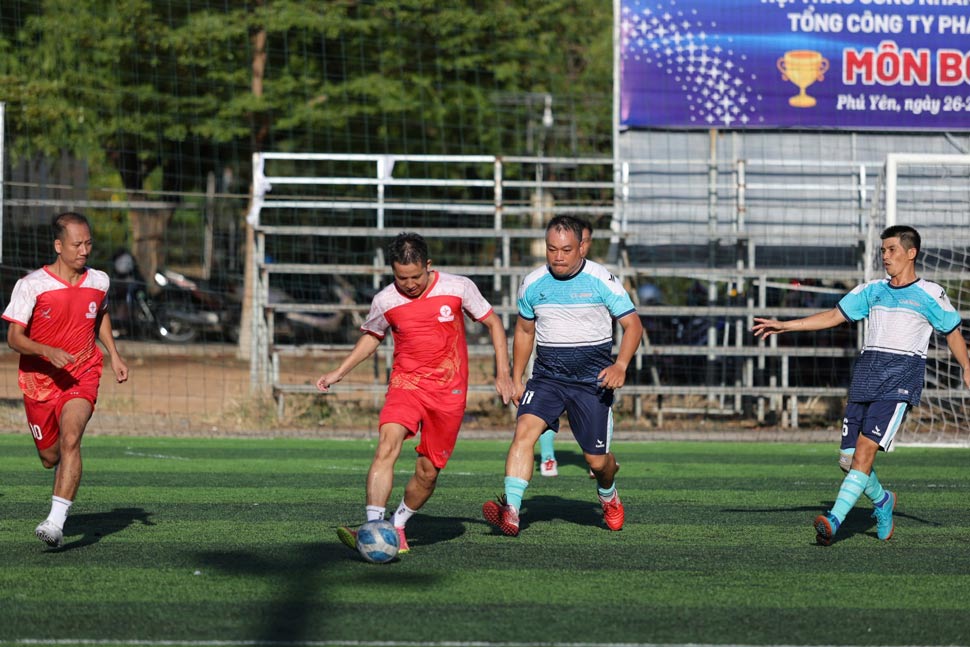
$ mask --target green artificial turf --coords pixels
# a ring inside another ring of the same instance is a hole
[[[876,461],[882,482],[899,494],[895,537],[878,542],[868,501],[858,503],[831,547],[816,546],[810,520],[831,505],[841,479],[836,445],[723,443],[618,443],[615,448],[622,467],[616,482],[627,512],[623,531],[608,532],[578,450],[568,442],[559,442],[560,477],[533,479],[522,509],[523,530],[517,539],[499,535],[480,519],[481,504],[501,492],[507,441],[461,440],[428,505],[407,526],[412,552],[387,565],[368,565],[336,540],[335,526],[362,522],[365,478],[375,441],[267,439],[263,440],[87,437],[84,446],[84,481],[66,526],[65,547],[50,551],[32,536],[49,507],[51,473],[42,469],[26,435],[0,435],[0,642],[8,644],[199,644],[223,641],[227,644],[459,645],[519,644],[970,645],[970,449],[903,448]],[[413,464],[413,443],[405,445],[389,507],[396,507]]]

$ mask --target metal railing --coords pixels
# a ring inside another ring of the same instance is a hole
[[[494,307],[510,330],[515,314],[515,292],[518,281],[543,259],[521,253],[524,243],[543,239],[545,222],[554,214],[572,214],[609,222],[609,267],[635,294],[637,285],[648,279],[689,278],[706,284],[711,297],[717,297],[719,285],[729,285],[739,299],[721,305],[712,298],[703,306],[638,305],[641,317],[692,316],[722,319],[731,328],[728,336],[709,334],[704,345],[655,345],[646,339],[636,362],[656,356],[735,358],[739,363],[731,377],[704,384],[664,384],[661,378],[622,389],[633,398],[635,415],[643,415],[643,398],[704,396],[708,401],[694,411],[750,415],[762,421],[771,410],[786,424],[798,427],[798,398],[845,396],[845,386],[804,387],[792,382],[788,369],[789,358],[807,355],[851,359],[856,348],[779,347],[774,336],[765,344],[747,333],[755,316],[802,316],[815,310],[771,306],[771,291],[799,289],[788,282],[793,277],[856,284],[864,278],[863,252],[867,239],[871,170],[867,165],[783,160],[629,160],[523,157],[346,155],[265,153],[254,156],[256,193],[249,219],[256,232],[252,388],[274,393],[282,410],[286,393],[315,393],[312,385],[284,383],[280,368],[286,357],[350,349],[341,344],[293,345],[274,340],[274,316],[286,312],[365,315],[368,304],[270,302],[269,289],[273,275],[365,277],[377,289],[391,274],[378,243],[367,262],[293,262],[265,255],[269,242],[279,237],[325,238],[347,241],[383,241],[405,217],[445,216],[426,229],[431,236],[448,241],[486,241],[494,250],[490,263],[447,263],[447,270],[491,283]],[[759,247],[800,244],[799,233],[812,231],[812,242],[860,250],[858,261],[840,266],[759,267]],[[658,238],[670,245],[717,246],[731,256],[727,262],[658,265],[630,261],[629,250],[650,245]],[[677,212],[692,213],[659,233],[655,220],[660,185]],[[818,200],[827,200],[828,222],[811,220]],[[778,196],[787,196],[785,219],[771,215]],[[363,389],[382,392],[386,385],[378,379]],[[781,174],[782,188],[770,180],[781,169],[798,169]],[[490,356],[490,347],[472,348],[473,355]],[[393,348],[387,340],[384,351],[389,361]],[[470,388],[487,391],[492,386],[481,384]],[[405,165],[407,176],[394,176]],[[480,226],[466,226],[473,217]],[[678,166],[688,171],[670,174]]]

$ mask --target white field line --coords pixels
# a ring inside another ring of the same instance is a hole
[[[179,460],[188,461],[192,460],[191,458],[179,456],[159,454],[153,454],[137,452],[128,450],[123,453],[128,456],[151,458],[167,460]]]
[[[260,640],[152,640],[62,639],[16,639],[13,644],[22,645],[87,645],[97,647],[131,646],[144,647],[252,647],[263,645],[271,647],[836,647],[823,645],[802,646],[796,645],[747,645],[690,643],[686,644],[581,642],[564,643],[560,642],[503,642],[481,641],[343,641],[282,641]],[[918,647],[896,645],[892,647]]]

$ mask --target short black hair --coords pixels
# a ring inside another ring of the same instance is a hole
[[[70,224],[78,224],[87,226],[90,231],[90,225],[86,217],[79,213],[69,211],[57,214],[52,218],[51,225],[52,234],[55,240],[62,240],[66,230],[66,227]]]
[[[575,234],[577,241],[582,242],[584,229],[588,229],[592,234],[592,227],[589,222],[584,219],[575,216],[567,215],[557,215],[551,219],[546,228],[546,232],[554,231],[570,231]]]
[[[415,263],[425,266],[429,258],[429,253],[427,243],[421,235],[411,232],[400,232],[387,246],[389,264],[414,265]]]
[[[908,250],[915,248],[918,256],[921,248],[921,239],[920,235],[915,228],[905,225],[896,225],[886,228],[880,235],[881,240],[898,237],[903,248]]]

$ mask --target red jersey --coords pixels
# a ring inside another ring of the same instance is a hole
[[[361,327],[362,331],[383,339],[390,328],[394,342],[394,356],[389,388],[466,391],[468,382],[468,356],[464,322],[464,312],[478,322],[485,318],[492,312],[492,308],[473,282],[466,277],[434,271],[428,289],[419,297],[412,299],[402,294],[392,282],[375,296],[367,319]]]
[[[99,313],[105,308],[109,279],[106,273],[88,267],[76,285],[69,284],[43,267],[18,280],[12,292],[10,300],[2,316],[4,320],[24,326],[28,337],[33,341],[65,350],[75,356],[76,361],[62,369],[55,368],[45,357],[21,355],[19,363],[19,385],[26,396],[35,400],[46,400],[76,384],[80,375],[93,368],[100,371],[103,363],[103,355],[96,343],[96,323]]]

